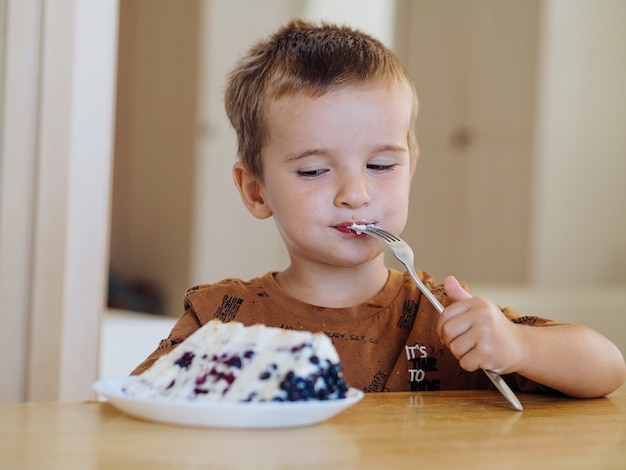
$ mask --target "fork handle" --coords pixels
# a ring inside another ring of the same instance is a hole
[[[514,393],[509,387],[502,377],[497,373],[493,371],[482,369],[490,380],[497,389],[517,411],[523,411],[523,407],[521,403]]]
[[[437,298],[423,283],[416,274],[415,270],[410,267],[407,269],[411,277],[423,295],[427,297],[427,298],[440,314],[442,314],[444,310],[443,306]]]

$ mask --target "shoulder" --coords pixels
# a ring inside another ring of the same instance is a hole
[[[219,294],[232,296],[237,295],[244,296],[251,295],[261,295],[267,289],[268,283],[267,281],[274,273],[268,273],[263,276],[254,278],[246,281],[246,280],[235,278],[227,278],[211,284],[199,284],[188,289],[185,293],[185,302],[189,302],[194,303],[206,298],[214,299],[219,298]]]
[[[266,289],[268,276],[269,277],[274,275],[270,272],[262,276],[248,280],[244,280],[237,278],[229,278],[223,279],[215,283],[195,285],[186,290],[185,299],[197,299],[208,295],[213,296],[218,292],[248,292]]]
[[[236,278],[228,278],[212,284],[203,284],[191,287],[186,291],[184,299],[184,310],[194,312],[202,324],[212,318],[216,318],[226,321],[250,314],[255,311],[263,310],[262,303],[270,297],[270,293],[273,286],[271,280],[274,273],[270,272],[262,276],[248,280],[244,280]]]

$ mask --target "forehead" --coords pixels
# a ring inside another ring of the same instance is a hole
[[[354,100],[384,95],[393,98],[393,104],[399,104],[403,108],[408,110],[412,119],[415,112],[414,107],[416,100],[413,88],[408,84],[399,80],[394,82],[375,81],[352,83],[334,87],[322,92],[307,90],[301,90],[285,93],[271,100],[265,108],[264,118],[264,126],[267,131],[271,131],[272,125],[276,123],[277,118],[286,114],[300,114],[304,112],[303,107],[307,108],[306,112],[332,114],[334,110],[336,101],[347,96],[353,96]],[[379,104],[383,106],[387,104],[383,102]]]
[[[362,151],[367,148],[384,145],[400,147],[408,145],[411,122],[411,103],[405,91],[398,86],[379,85],[373,86],[352,86],[339,88],[316,97],[301,93],[283,97],[275,102],[268,116],[262,154],[287,154],[324,148],[329,151],[343,152]]]

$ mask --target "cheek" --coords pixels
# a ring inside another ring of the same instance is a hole
[[[408,204],[409,196],[411,185],[411,178],[403,176],[400,178],[396,178],[392,181],[386,181],[380,184],[376,189],[376,197],[382,199],[388,204],[397,204],[399,207]]]
[[[387,187],[381,194],[384,199],[384,204],[387,217],[385,222],[389,230],[399,233],[403,230],[408,218],[409,204],[409,196],[410,182],[403,181],[391,187]]]
[[[282,224],[295,222],[299,223],[308,216],[314,215],[316,205],[319,204],[319,195],[302,192],[301,188],[284,185],[280,191],[271,191],[267,193],[266,200],[271,209],[275,219]]]

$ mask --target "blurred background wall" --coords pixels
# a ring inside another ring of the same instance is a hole
[[[196,137],[199,131],[197,114],[199,89],[200,2],[193,0],[179,2],[168,0],[122,0],[120,4],[115,141],[111,230],[111,250],[110,305],[134,310],[160,312],[165,311],[165,299],[181,295],[188,286],[192,254],[190,246],[191,237]]]
[[[120,6],[119,64],[110,266],[119,279],[142,292],[155,290],[162,296],[158,311],[179,316],[181,297],[188,286],[232,276],[248,278],[288,264],[281,242],[271,220],[257,221],[243,208],[229,175],[236,156],[235,140],[223,110],[222,93],[226,74],[246,47],[294,16],[347,22],[374,34],[398,52],[416,80],[421,103],[418,130],[421,154],[412,194],[411,216],[404,235],[416,248],[416,265],[440,278],[451,273],[471,283],[486,285],[626,284],[626,185],[626,134],[622,130],[626,117],[626,57],[622,51],[626,40],[626,4],[619,0],[584,1],[544,0],[411,0],[356,2],[298,1],[122,0]]]

